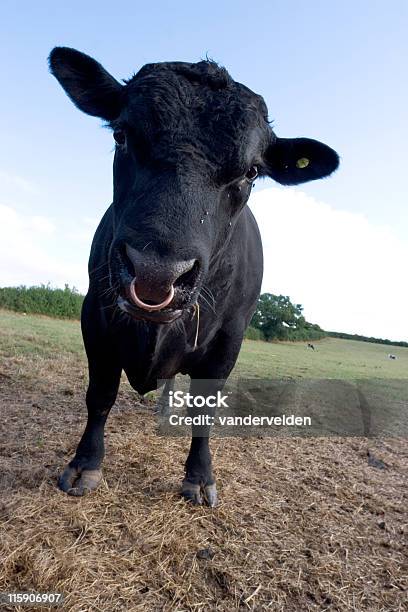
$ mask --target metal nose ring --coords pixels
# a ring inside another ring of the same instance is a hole
[[[174,297],[174,293],[175,293],[173,285],[172,285],[168,294],[164,301],[158,304],[149,304],[143,301],[138,297],[135,286],[136,280],[134,277],[130,285],[130,295],[132,300],[138,307],[147,311],[157,311],[161,310],[170,304]]]

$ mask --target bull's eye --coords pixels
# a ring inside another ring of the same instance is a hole
[[[120,146],[124,146],[126,143],[126,134],[124,130],[122,129],[116,129],[113,133],[113,137],[116,143]]]
[[[251,182],[255,180],[257,178],[258,174],[258,170],[257,166],[254,165],[250,167],[245,176],[246,179]]]

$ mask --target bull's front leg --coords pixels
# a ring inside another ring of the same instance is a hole
[[[59,478],[58,484],[59,488],[70,495],[77,496],[82,496],[97,488],[102,479],[101,465],[104,457],[104,427],[111,408],[116,399],[120,381],[121,369],[108,358],[102,360],[100,355],[92,357],[88,355],[89,359],[89,384],[86,397],[88,416],[86,427],[79,443],[74,457],[67,466]]]
[[[210,507],[214,507],[217,502],[217,492],[216,485],[212,470],[212,465],[211,454],[209,446],[209,439],[211,426],[211,422],[215,415],[215,408],[205,405],[202,407],[188,407],[188,415],[192,417],[200,416],[203,417],[202,422],[206,420],[208,424],[200,425],[192,425],[192,437],[190,449],[185,466],[185,477],[182,484],[182,495],[186,500],[191,502],[196,505],[200,505],[205,501]],[[191,380],[190,393],[193,396],[200,396],[206,398],[217,394],[217,391],[222,390],[223,382],[216,380],[212,381],[196,380]]]
[[[236,362],[241,346],[246,324],[245,320],[237,318],[229,328],[221,330],[214,341],[211,349],[207,352],[205,361],[199,363],[195,370],[190,372],[191,378],[190,394],[194,395],[209,396],[216,396],[218,391],[222,390]],[[201,504],[204,500],[211,508],[217,504],[217,491],[212,469],[211,455],[209,445],[210,425],[204,427],[193,425],[191,446],[185,466],[185,477],[182,484],[182,496],[187,500],[195,504]],[[194,416],[201,414],[215,417],[215,408],[205,406],[201,408],[189,408],[189,415]]]

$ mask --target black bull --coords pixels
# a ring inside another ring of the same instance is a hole
[[[256,221],[246,205],[255,177],[269,176],[284,185],[297,184],[329,175],[339,166],[337,152],[317,141],[305,138],[289,139],[279,138],[273,133],[263,98],[232,79],[226,70],[207,60],[194,64],[178,62],[145,65],[133,78],[121,84],[93,59],[73,49],[58,47],[50,55],[50,69],[76,106],[86,113],[104,119],[112,129],[115,142],[113,202],[105,214],[93,239],[89,265],[89,288],[82,310],[82,332],[89,364],[89,384],[87,395],[88,421],[75,455],[59,479],[59,487],[71,495],[81,495],[97,487],[102,477],[101,469],[104,453],[104,425],[116,398],[123,369],[134,389],[143,394],[156,388],[158,379],[170,379],[180,372],[191,376],[191,394],[209,395],[219,391],[233,368],[259,296],[263,269],[262,245]],[[181,494],[195,503],[215,505],[217,497],[209,447],[208,430],[193,431]],[[197,327],[197,303],[200,307],[200,323]]]

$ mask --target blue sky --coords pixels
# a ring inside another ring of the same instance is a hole
[[[276,189],[272,181],[258,182],[253,210],[260,209],[266,253],[265,291],[286,292],[304,304],[307,317],[331,328],[407,339],[404,316],[385,316],[386,301],[380,295],[392,291],[391,299],[404,309],[407,293],[402,285],[404,258],[408,251],[407,160],[408,127],[407,114],[408,3],[404,0],[385,2],[362,0],[307,1],[208,2],[70,2],[64,6],[47,0],[39,3],[2,1],[0,33],[2,146],[0,150],[0,172],[3,244],[0,285],[47,282],[62,284],[64,279],[86,289],[86,257],[95,223],[111,201],[112,137],[99,121],[77,111],[47,70],[46,58],[53,45],[73,46],[95,57],[117,78],[126,78],[147,62],[173,60],[197,61],[207,54],[227,67],[233,77],[264,96],[278,136],[310,136],[328,143],[342,155],[342,166],[334,177],[292,190]],[[286,242],[275,241],[277,220],[287,225]],[[302,227],[293,229],[289,210],[303,216]],[[329,276],[338,274],[339,283],[328,283]]]

